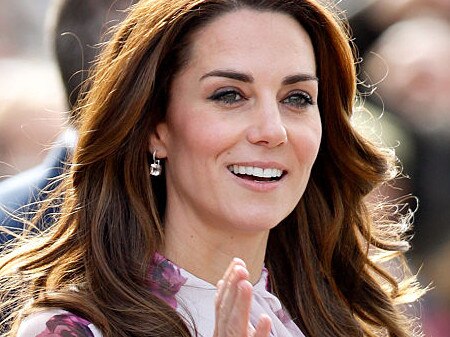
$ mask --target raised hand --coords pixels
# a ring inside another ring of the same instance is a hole
[[[230,264],[221,280],[217,284],[218,290],[216,295],[215,310],[215,326],[214,337],[269,337],[271,328],[271,319],[265,315],[261,315],[255,328],[250,321],[250,315],[252,296],[252,285],[248,280],[249,274],[243,261],[235,257]]]

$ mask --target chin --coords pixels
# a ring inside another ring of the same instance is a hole
[[[280,223],[285,219],[287,215],[282,217],[275,217],[273,213],[268,214],[264,212],[261,212],[257,214],[249,214],[244,218],[237,220],[233,221],[234,227],[240,230],[247,232],[265,232],[269,231]]]

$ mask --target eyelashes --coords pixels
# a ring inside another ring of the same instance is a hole
[[[281,101],[282,103],[286,104],[295,108],[303,108],[310,105],[314,105],[315,104],[311,96],[307,93],[303,91],[296,91],[289,93],[289,95]]]
[[[246,99],[240,92],[235,89],[221,89],[216,92],[207,99],[226,105],[232,105]]]
[[[223,89],[220,89],[207,98],[210,100],[216,102],[222,105],[228,106],[239,105],[244,101],[249,100],[239,90],[232,88],[227,88]],[[303,109],[307,107],[315,104],[315,103],[311,95],[304,91],[299,90],[295,90],[288,93],[288,95],[279,102],[292,108],[297,109]]]

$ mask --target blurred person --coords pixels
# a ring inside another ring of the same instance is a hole
[[[420,335],[404,312],[405,305],[421,295],[405,265],[404,274],[392,275],[379,264],[375,251],[389,260],[409,249],[403,235],[409,219],[386,220],[383,208],[378,215],[365,198],[374,188],[392,179],[395,165],[390,152],[374,144],[354,129],[350,121],[354,106],[356,90],[355,62],[345,30],[330,10],[315,1],[253,0],[141,0],[116,32],[98,62],[89,90],[80,104],[79,139],[69,171],[62,178],[61,189],[41,207],[62,205],[52,228],[33,237],[25,236],[5,253],[0,262],[0,289],[7,295],[20,289],[15,302],[0,305],[17,308],[14,330],[7,336],[40,337],[70,334],[89,336],[233,336],[408,337]]]
[[[0,82],[0,180],[30,168],[42,161],[48,148],[62,130],[64,119],[61,113],[65,106],[63,91],[60,85],[57,72],[52,65],[42,61],[32,61],[12,59],[0,59],[0,72],[2,76]]]
[[[100,1],[60,0],[55,0],[51,7],[48,15],[54,52],[56,58],[59,71],[66,94],[66,100],[70,110],[67,115],[63,116],[66,109],[61,107],[52,112],[52,118],[69,118],[66,128],[41,164],[0,183],[0,225],[17,233],[23,226],[23,222],[20,217],[35,210],[36,203],[44,198],[50,190],[56,188],[58,182],[53,180],[63,172],[65,162],[72,152],[77,136],[73,121],[74,115],[73,106],[80,95],[80,91],[91,65],[101,48],[99,43],[108,38],[108,30],[126,16],[124,10],[134,1],[128,0],[104,0]],[[13,238],[13,233],[0,233],[0,244]],[[42,77],[52,81],[44,85],[50,87],[57,85],[56,78]],[[38,227],[43,228],[48,220],[44,220]],[[29,100],[22,97],[22,101],[28,102]],[[27,141],[25,132],[23,141]],[[61,111],[58,117],[56,111]],[[34,107],[38,109],[44,107]],[[45,112],[44,108],[41,113]]]
[[[0,58],[23,58],[36,60],[39,59],[45,59],[48,53],[42,40],[45,28],[45,16],[41,14],[47,9],[49,4],[52,0],[26,1],[20,1],[0,0]]]
[[[450,22],[438,16],[421,16],[398,22],[393,25],[379,38],[374,46],[374,55],[369,56],[366,63],[366,69],[376,81],[386,74],[386,78],[379,82],[377,91],[387,107],[397,113],[415,129],[423,134],[437,134],[441,137],[450,137],[450,117],[450,62]]]
[[[425,253],[450,239],[450,231],[443,230],[450,218],[450,209],[447,205],[447,200],[450,200],[450,177],[448,173],[450,169],[450,97],[450,66],[448,61],[450,57],[450,23],[435,17],[418,17],[394,24],[383,34],[374,46],[375,53],[367,59],[365,69],[376,82],[380,102],[403,123],[403,127],[411,132],[414,138],[415,162],[407,168],[417,186],[417,194],[420,200],[421,208],[416,215],[418,220],[416,250],[420,253]],[[378,97],[372,97],[375,102]]]
[[[408,132],[408,145],[413,154],[410,160],[404,162],[404,170],[410,177],[410,191],[419,198],[419,207],[415,217],[414,236],[410,256],[417,267],[423,266],[421,270],[421,278],[424,283],[432,282],[435,288],[427,297],[424,306],[424,321],[425,331],[436,337],[450,336],[450,270],[448,266],[450,239],[450,230],[448,226],[450,219],[450,79],[450,23],[446,18],[439,15],[413,17],[396,23],[386,30],[373,46],[374,53],[367,57],[364,69],[377,84],[377,96],[372,97],[372,101],[384,106],[386,113],[394,115],[399,125]]]
[[[414,17],[421,17],[436,13],[442,16],[446,20],[450,19],[450,0],[398,0],[394,1],[390,0],[344,0],[338,4],[348,13],[352,34],[360,56],[364,59],[367,53],[372,52],[372,45],[382,33],[392,25],[399,21]]]
[[[383,130],[379,133],[387,144],[394,145],[403,165],[404,178],[398,180],[389,187],[382,190],[383,197],[394,199],[406,194],[418,196],[419,203],[412,198],[405,201],[405,208],[417,208],[411,251],[409,255],[414,268],[421,268],[420,278],[424,284],[433,283],[435,288],[426,297],[423,306],[423,322],[427,336],[446,337],[450,335],[450,271],[448,267],[450,236],[448,225],[450,218],[450,134],[449,130],[450,110],[450,71],[449,67],[450,51],[450,0],[368,0],[358,1],[347,0],[340,4],[349,11],[353,35],[360,54],[359,91],[365,96],[366,106],[370,104],[376,116],[375,124],[380,123]]]
[[[125,18],[127,8],[136,2],[136,0],[99,0],[95,1],[81,0],[54,0],[53,6],[50,9],[50,27],[53,27],[51,34],[53,42],[54,52],[59,68],[62,80],[64,84],[70,107],[73,108],[80,95],[84,82],[88,76],[90,68],[101,49],[102,44],[106,42],[110,36],[110,30]]]
[[[424,221],[434,228],[441,227],[449,219],[448,213],[442,214],[443,204],[448,199],[446,185],[448,150],[446,150],[450,133],[448,132],[450,120],[450,95],[448,95],[450,85],[450,66],[448,60],[450,55],[449,20],[450,19],[450,0],[402,0],[402,1],[389,1],[389,0],[344,1],[340,5],[351,14],[350,21],[354,40],[361,58],[359,79],[363,83],[358,87],[364,95],[364,100],[372,106],[372,110],[378,110],[383,117],[378,120],[382,123],[387,135],[387,143],[391,146],[398,142],[397,150],[405,166],[405,174],[412,174],[413,178],[409,184],[414,184],[416,180],[422,187],[414,188],[411,186],[409,192],[415,193],[420,189],[422,193],[419,195],[421,209],[415,216],[421,217],[423,212],[440,219]],[[425,246],[432,248],[434,235],[430,236],[419,234],[417,236],[424,237],[417,243],[416,249],[419,255],[425,252]],[[435,183],[428,182],[426,177],[442,177],[443,188],[435,189]],[[447,240],[446,236],[439,238],[441,244]],[[432,157],[440,160],[440,163],[430,160]],[[416,166],[420,164],[422,168],[420,169]],[[436,229],[430,232],[438,233]],[[388,131],[395,130],[395,134]],[[422,160],[425,155],[427,160]],[[425,198],[420,198],[425,193]]]

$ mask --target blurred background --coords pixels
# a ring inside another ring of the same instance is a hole
[[[19,172],[34,166],[43,160],[50,146],[59,133],[66,117],[63,111],[67,109],[62,85],[60,81],[56,65],[53,59],[47,32],[47,11],[52,0],[20,0],[16,1],[0,0],[0,67],[0,179],[4,179]]]
[[[434,288],[420,303],[421,320],[427,337],[450,337],[450,0],[342,0],[337,4],[349,20],[359,58],[358,62],[360,101],[370,111],[374,124],[385,144],[394,148],[402,164],[404,177],[392,187],[382,192],[391,198],[399,198],[406,195],[417,196],[407,200],[407,208],[416,209],[411,252],[407,255],[414,271],[420,270],[419,278],[424,285],[430,284]],[[55,0],[0,0],[0,144],[0,181],[37,165],[43,160],[54,142],[66,127],[68,104],[54,58],[51,40]],[[104,0],[88,0],[94,4],[113,2]]]
[[[450,0],[342,0],[339,5],[347,11],[354,40],[359,52],[359,73],[361,101],[372,114],[373,126],[385,144],[394,148],[401,162],[403,176],[392,187],[382,190],[387,197],[400,200],[405,199],[407,209],[416,209],[411,243],[412,247],[407,257],[414,271],[419,271],[419,279],[423,285],[431,284],[432,289],[418,305],[426,337],[450,337],[450,50]],[[417,197],[404,199],[409,195]]]

